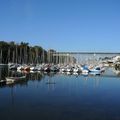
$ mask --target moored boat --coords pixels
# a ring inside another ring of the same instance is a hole
[[[21,80],[26,78],[26,76],[21,76],[19,77],[6,77],[6,82],[13,82]]]
[[[102,67],[96,66],[98,67],[96,67],[92,69],[90,69],[90,73],[96,74],[100,74],[106,70]]]

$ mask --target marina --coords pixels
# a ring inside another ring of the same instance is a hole
[[[113,53],[95,52],[56,52],[53,50],[49,50],[47,53],[47,59],[46,63],[45,61],[34,63],[27,63],[21,64],[18,62],[19,63],[8,62],[8,64],[0,64],[0,69],[4,72],[0,74],[0,83],[11,84],[21,81],[25,79],[26,79],[27,74],[32,73],[37,73],[39,72],[45,74],[52,74],[50,73],[58,74],[77,75],[81,76],[82,75],[88,76],[92,75],[95,76],[100,75],[98,76],[106,75],[103,73],[106,73],[109,68],[113,70],[111,71],[117,75],[115,76],[119,76],[120,72],[120,53]],[[8,73],[12,73],[11,72],[17,73],[13,75],[12,75]],[[36,61],[40,61],[38,60],[36,59]],[[4,76],[5,71],[6,73]],[[20,58],[19,55],[18,58]],[[40,59],[42,57],[41,55]],[[112,75],[110,74],[109,74],[110,76]],[[1,57],[3,60],[2,56]],[[5,77],[2,77],[3,76]]]

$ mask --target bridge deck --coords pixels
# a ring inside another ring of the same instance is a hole
[[[53,54],[108,54],[115,55],[113,54],[117,55],[120,55],[120,53],[118,52],[57,52]]]

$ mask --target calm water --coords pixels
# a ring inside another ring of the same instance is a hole
[[[27,79],[19,83],[11,85],[1,85],[0,88],[0,120],[15,120],[13,119],[20,120],[39,120],[94,120],[120,120],[120,77],[115,75],[111,72],[111,74],[109,70],[104,74],[106,75],[98,76],[69,75],[63,74],[58,74],[60,73],[55,74],[31,73],[26,73],[27,75]],[[2,78],[8,74],[15,76],[16,72],[8,72],[7,73],[5,69],[1,69],[1,74]],[[19,74],[23,74],[21,73],[16,73]]]

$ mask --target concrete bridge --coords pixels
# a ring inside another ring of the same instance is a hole
[[[56,52],[52,53],[52,56],[54,56],[56,61],[56,63],[62,63],[62,62],[66,63],[70,63],[74,62],[79,63],[85,63],[90,64],[90,63],[92,64],[100,61],[101,60],[105,59],[109,59],[116,56],[120,56],[120,53],[118,52]],[[51,57],[50,59],[52,59]]]

